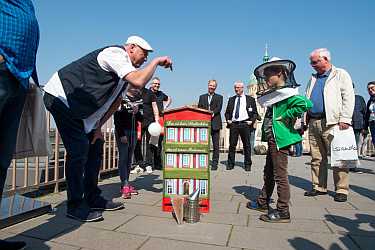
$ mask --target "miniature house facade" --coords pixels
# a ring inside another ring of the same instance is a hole
[[[206,110],[188,106],[165,111],[164,116],[163,169],[164,184],[162,205],[163,211],[172,211],[171,197],[178,195],[186,197],[198,189],[200,190],[199,195],[200,199],[199,203],[201,212],[209,212],[209,190],[210,192],[209,169],[210,140],[211,112]]]

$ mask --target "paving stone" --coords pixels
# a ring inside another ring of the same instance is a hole
[[[53,239],[53,242],[64,244],[68,244],[76,246],[99,250],[106,249],[138,249],[146,239],[146,236],[133,235],[111,231],[103,230],[98,229],[90,227],[81,227],[76,230],[71,232],[68,234],[62,234]]]
[[[347,234],[359,236],[375,237],[375,223],[365,222],[359,222],[357,223],[353,221],[327,221],[326,222],[328,226],[334,233],[341,234]]]
[[[119,212],[126,214],[130,214],[141,215],[157,217],[168,218],[173,218],[171,212],[163,212],[161,207],[157,206],[153,206],[138,204],[133,204],[129,203],[125,205],[125,209],[118,211]]]
[[[368,222],[375,223],[375,211],[355,210],[349,210],[335,209],[327,208],[327,210],[329,214],[327,215],[327,219],[332,219],[335,221],[352,221],[353,223],[362,222]]]
[[[65,231],[71,231],[78,227],[71,224],[60,221],[55,220],[53,216],[48,215],[44,215],[27,221],[13,225],[2,230],[10,233],[21,234],[23,235],[45,240],[49,240],[58,234]]]
[[[199,250],[241,250],[238,248],[234,248],[218,246],[205,244],[201,244],[183,241],[179,241],[166,239],[155,238],[151,238],[139,249],[142,250],[177,250],[175,249],[182,250],[190,250],[194,249]]]
[[[214,192],[210,194],[210,200],[215,201],[231,201],[233,195],[232,194],[216,192]]]
[[[271,249],[275,250],[280,249],[296,249],[313,250],[336,249],[349,249],[351,250],[358,249],[348,236],[340,236],[332,234],[322,233],[301,232],[281,230],[272,230],[261,228],[256,228],[242,227],[234,226],[229,243],[230,247],[246,248],[253,249]]]
[[[225,201],[211,201],[211,203],[210,212],[223,213],[237,213],[239,206],[239,202]]]
[[[221,213],[209,212],[209,213],[201,215],[201,221],[204,222],[208,222],[220,224],[236,225],[243,226],[247,226],[248,216],[244,214],[239,214]]]
[[[0,234],[0,239],[5,239],[9,241],[22,241],[26,242],[27,245],[26,249],[34,250],[76,250],[80,249],[80,247],[72,246],[68,244],[62,244],[49,241],[46,241],[30,237],[28,237],[21,235],[4,234],[2,231]],[[3,250],[7,250],[5,249],[0,249]]]
[[[228,238],[231,227],[230,225],[207,223],[202,222],[191,224],[185,223],[178,226],[174,219],[161,218],[141,216],[138,216],[116,230],[116,231],[149,236],[194,242],[201,243],[205,243],[225,246]]]
[[[248,227],[251,228],[255,227],[260,228],[264,228],[273,230],[290,231],[305,232],[326,233],[330,234],[332,232],[323,220],[319,220],[297,219],[291,219],[291,223],[268,223],[264,222],[259,219],[260,213],[259,216],[250,216]]]

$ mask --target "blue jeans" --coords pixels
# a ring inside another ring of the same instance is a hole
[[[84,129],[83,120],[74,118],[69,108],[59,99],[45,92],[44,101],[46,107],[51,113],[54,118],[55,122],[60,134],[67,153],[66,158],[65,166],[67,189],[68,209],[73,209],[81,205],[81,203],[85,201],[89,204],[94,202],[101,192],[98,186],[98,177],[103,158],[103,140],[96,140],[95,144],[90,144],[93,137],[93,131],[87,134]]]
[[[128,140],[127,144],[121,142],[117,132],[115,133],[116,137],[117,146],[119,151],[119,160],[118,165],[121,183],[121,187],[122,187],[129,184],[129,175],[131,167],[132,159],[136,142],[136,135],[135,131],[127,130],[123,131]]]
[[[302,156],[303,147],[302,146],[302,142],[298,142],[300,143],[297,143],[293,146],[295,146],[295,156],[298,157]]]
[[[19,127],[20,119],[25,101],[27,91],[20,83],[10,72],[7,68],[4,62],[0,64],[0,202],[2,197],[3,189],[5,184],[7,173],[13,154],[16,144],[17,132]]]

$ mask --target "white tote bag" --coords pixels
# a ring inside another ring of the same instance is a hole
[[[331,162],[331,166],[336,167],[350,167],[348,168],[356,167],[358,163],[358,158],[357,147],[353,129],[352,126],[344,130],[340,130],[338,124],[332,128],[331,134],[333,138],[331,142],[331,156],[330,158]]]

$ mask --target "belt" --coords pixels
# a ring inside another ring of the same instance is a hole
[[[310,113],[308,114],[309,118],[314,119],[324,119],[325,117],[325,113],[321,113],[313,114]]]
[[[0,63],[3,63],[5,60],[3,56],[1,54],[0,56]]]
[[[244,124],[248,122],[244,121],[234,121],[231,123],[236,124]]]

